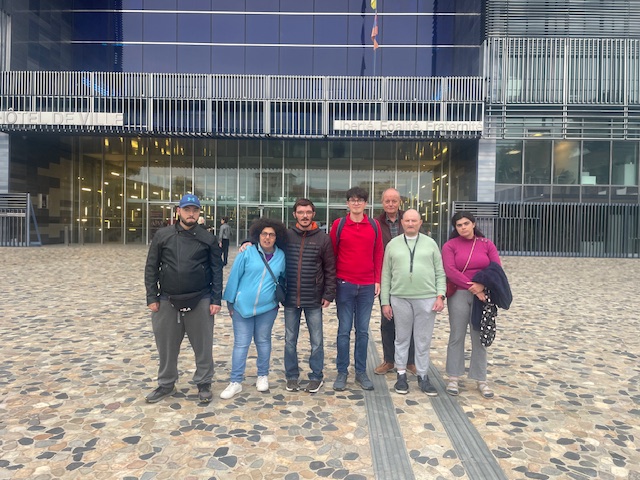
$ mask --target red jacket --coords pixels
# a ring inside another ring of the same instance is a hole
[[[378,232],[377,239],[375,231],[365,215],[362,221],[358,223],[352,221],[348,213],[345,224],[341,232],[338,245],[336,235],[340,218],[336,219],[332,225],[330,234],[336,259],[336,278],[341,279],[353,284],[366,285],[380,283],[384,251],[382,239],[382,232],[378,221],[374,220],[378,225]]]

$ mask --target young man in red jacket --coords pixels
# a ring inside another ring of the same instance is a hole
[[[337,313],[339,322],[337,338],[337,376],[333,386],[334,390],[341,391],[346,389],[346,385],[350,360],[350,335],[355,322],[355,338],[354,359],[356,376],[354,381],[366,390],[373,390],[373,384],[366,374],[366,364],[369,324],[374,298],[379,295],[383,256],[383,246],[379,222],[374,219],[369,219],[365,213],[368,199],[368,192],[360,187],[353,187],[347,191],[346,195],[349,212],[344,219],[339,218],[333,223],[330,233],[336,259],[336,276],[337,280],[336,301]]]

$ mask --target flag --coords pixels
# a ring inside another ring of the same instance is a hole
[[[378,48],[379,45],[377,41],[378,29],[378,25],[377,12],[374,17],[374,21],[371,33],[371,37],[373,44],[373,46],[374,50]],[[373,3],[376,0],[372,0]]]
[[[372,9],[375,10],[377,9],[377,0],[371,0],[370,3]]]

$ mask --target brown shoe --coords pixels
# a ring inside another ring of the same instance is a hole
[[[406,368],[406,370],[414,375],[417,375],[417,371],[415,365],[413,364],[408,364]]]
[[[374,369],[374,373],[379,375],[383,375],[393,370],[394,368],[394,363],[383,362],[383,363]]]

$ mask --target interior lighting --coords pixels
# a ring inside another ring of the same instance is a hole
[[[110,171],[111,175],[118,177],[120,176],[120,173],[116,172],[111,172]]]
[[[521,150],[513,149],[515,150],[511,150],[506,153],[509,155],[513,155],[521,153]]]
[[[90,188],[86,187],[82,187],[81,190],[84,191],[91,192],[92,190]]]

